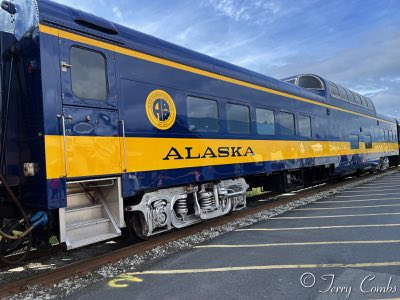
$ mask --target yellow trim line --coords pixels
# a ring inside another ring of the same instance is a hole
[[[80,177],[122,173],[124,168],[128,173],[173,169],[235,164],[254,163],[321,157],[331,157],[354,154],[370,155],[371,158],[377,157],[376,153],[383,153],[383,156],[397,155],[397,143],[374,143],[372,149],[365,149],[365,143],[360,142],[360,149],[350,149],[350,142],[304,141],[263,140],[204,139],[188,138],[126,137],[125,142],[126,150],[125,154],[119,137],[86,136],[66,136],[68,168],[68,177]],[[47,179],[58,178],[65,175],[64,147],[63,136],[52,136],[46,135],[45,140]],[[127,161],[123,169],[121,161]],[[235,149],[240,149],[240,153],[234,153]]]
[[[165,270],[151,270],[142,272],[128,273],[123,275],[167,275],[180,274],[203,273],[228,272],[237,271],[244,271],[267,270],[290,269],[301,269],[324,268],[356,268],[377,267],[381,267],[400,266],[400,262],[377,262],[375,263],[353,263],[345,264],[341,263],[323,264],[301,264],[279,265],[269,265],[253,266],[231,267],[210,268],[198,269],[187,269]]]
[[[289,98],[308,103],[360,116],[392,124],[396,124],[396,123],[381,119],[328,104],[321,103],[317,101],[278,91],[268,88],[247,82],[200,69],[171,61],[122,47],[69,32],[55,28],[40,24],[39,27],[40,32],[77,42],[93,46],[99,48],[111,51],[128,56],[134,57],[143,60],[180,70],[207,77],[256,90]]]

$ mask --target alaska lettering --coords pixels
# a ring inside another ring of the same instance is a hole
[[[255,156],[254,152],[251,147],[244,148],[242,147],[221,147],[213,149],[212,147],[207,147],[204,151],[198,152],[200,151],[194,151],[192,147],[187,147],[183,150],[179,150],[172,146],[168,153],[162,160],[188,160],[208,158],[217,158],[238,157],[242,157]]]

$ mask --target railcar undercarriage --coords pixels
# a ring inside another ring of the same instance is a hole
[[[156,234],[171,230],[173,228],[183,228],[202,221],[226,215],[232,211],[236,211],[246,207],[246,192],[249,186],[243,178],[233,180],[227,180],[216,183],[209,183],[198,185],[192,185],[161,190],[145,194],[138,205],[129,206],[124,209],[128,212],[127,222],[128,227],[136,233],[140,238],[146,238]]]

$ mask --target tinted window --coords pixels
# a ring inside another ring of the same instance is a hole
[[[231,104],[228,103],[226,107],[227,111],[228,131],[228,132],[233,133],[241,133],[246,134],[250,132],[250,117],[249,108],[246,106],[241,105]]]
[[[295,84],[296,80],[297,79],[292,79],[285,81],[289,83],[291,84]]]
[[[363,104],[362,101],[361,97],[359,96],[361,95],[355,94],[356,99],[357,103],[362,104]]]
[[[307,116],[300,115],[298,116],[299,128],[299,135],[305,137],[311,137],[312,134],[311,129],[311,118]]]
[[[104,56],[99,53],[81,48],[76,47],[72,47],[70,51],[71,72],[72,90],[75,96],[82,99],[101,100],[106,100],[107,96],[106,62]]]
[[[359,149],[359,136],[357,135],[350,135],[350,143],[351,149]]]
[[[348,96],[348,100],[352,102],[356,102],[352,92],[349,90],[346,91]]]
[[[189,129],[192,131],[215,132],[219,130],[218,113],[218,105],[216,101],[212,100],[205,99],[193,97],[187,97],[187,112]]]
[[[343,99],[347,99],[347,95],[345,89],[343,87],[339,86],[338,86],[340,97]]]
[[[386,133],[384,129],[382,129],[381,137],[384,142],[386,139]]]
[[[332,96],[337,97],[339,96],[339,92],[337,86],[335,84],[331,83],[328,85],[330,86],[331,94]]]
[[[300,76],[298,80],[298,86],[305,88],[314,89],[323,89],[323,85],[321,81],[317,78],[313,76]]]
[[[365,97],[363,96],[361,96],[362,102],[364,106],[367,106],[367,101]]]
[[[257,108],[256,111],[257,130],[258,134],[267,135],[274,135],[275,133],[275,121],[274,112],[270,110]]]
[[[370,135],[366,135],[365,138],[365,145],[366,149],[372,149],[372,137]]]
[[[280,131],[281,135],[291,136],[295,135],[295,119],[294,114],[284,112],[280,112]]]

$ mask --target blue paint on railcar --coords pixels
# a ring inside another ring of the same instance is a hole
[[[15,121],[10,123],[9,131],[17,135],[7,137],[7,176],[14,184],[22,186],[25,205],[44,209],[54,209],[66,206],[66,178],[46,179],[45,146],[43,136],[61,136],[63,132],[59,116],[74,115],[74,119],[67,120],[66,129],[69,136],[97,136],[116,137],[121,135],[118,120],[125,120],[126,137],[187,138],[253,140],[343,141],[349,142],[349,134],[359,134],[361,143],[369,134],[373,142],[383,142],[382,129],[397,131],[396,125],[377,121],[374,117],[395,123],[391,118],[378,114],[372,110],[333,98],[324,91],[315,92],[235,66],[175,45],[77,10],[45,0],[38,1],[38,15],[32,13],[32,0],[17,0],[21,10],[31,11],[17,18],[17,43],[21,51],[19,66],[23,88],[17,105],[11,107]],[[258,163],[232,164],[112,175],[122,176],[123,196],[128,197],[147,190],[199,182],[225,179],[242,176],[271,173],[286,170],[334,164],[336,174],[346,173],[377,164],[380,158],[370,154],[332,157],[312,158]],[[77,45],[103,53],[107,61],[108,93],[106,101],[76,99],[71,90],[64,88],[70,80],[68,73],[60,73],[60,62],[67,58],[71,45]],[[83,44],[59,39],[56,35],[38,33],[38,21],[47,26],[71,32],[113,45],[119,46],[224,76],[317,102],[326,106],[318,105],[204,76]],[[206,133],[189,131],[186,100],[189,95],[218,101],[219,131]],[[147,94],[156,89],[162,89],[172,96],[178,110],[175,124],[167,131],[156,129],[149,121],[144,111]],[[306,115],[312,118],[312,137],[290,136],[283,135],[279,120],[279,111],[287,111],[296,115]],[[250,108],[251,130],[249,134],[233,134],[228,132],[226,103],[244,104]],[[275,114],[276,134],[268,137],[257,134],[256,108],[272,109]],[[39,166],[38,174],[33,177],[23,176],[23,162],[36,162]],[[31,62],[34,66],[33,72],[28,74],[26,68]],[[364,115],[350,114],[343,109]],[[327,87],[328,82],[322,79]],[[26,127],[21,130],[22,123]]]

